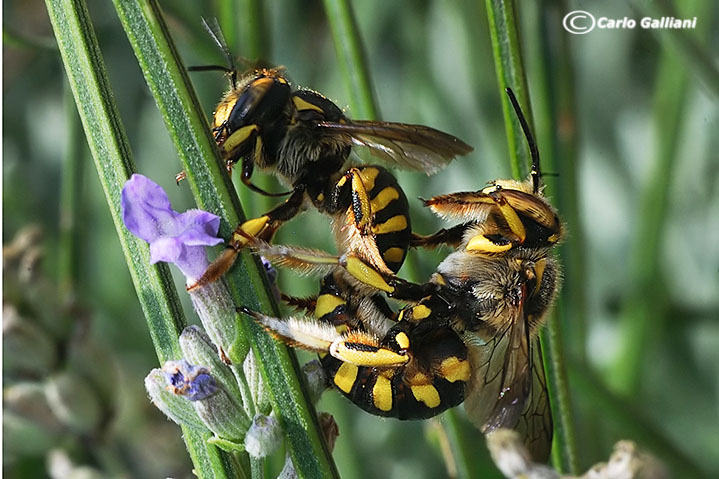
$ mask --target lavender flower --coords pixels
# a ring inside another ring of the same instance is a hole
[[[220,447],[232,449],[239,447],[251,423],[250,418],[244,410],[238,399],[230,395],[224,385],[213,376],[213,372],[208,367],[192,365],[185,358],[177,361],[167,361],[161,370],[155,369],[145,378],[145,386],[154,404],[175,422],[200,430],[207,429],[214,433],[217,441],[222,443]]]
[[[168,385],[168,389],[175,394],[183,396],[192,401],[198,401],[207,398],[215,393],[218,389],[216,382],[208,370],[204,367],[191,365],[185,359],[177,361],[170,361],[166,362],[162,369],[165,375]]]
[[[150,243],[151,262],[165,261],[175,263],[187,278],[188,284],[195,283],[209,265],[204,247],[216,245],[223,241],[217,235],[220,220],[218,216],[195,208],[180,214],[172,209],[169,199],[163,189],[145,176],[134,174],[125,185],[122,192],[122,200],[123,220],[127,228],[138,237]]]

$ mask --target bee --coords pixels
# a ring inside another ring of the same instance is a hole
[[[315,317],[284,320],[241,309],[274,335],[293,345],[322,353],[322,363],[331,383],[352,402],[372,414],[407,419],[425,419],[463,402],[471,422],[486,435],[501,427],[520,429],[535,460],[548,459],[552,436],[552,420],[538,338],[538,334],[561,282],[560,266],[550,252],[563,238],[563,227],[557,213],[542,194],[539,152],[513,92],[506,90],[518,116],[531,151],[533,169],[526,181],[497,180],[481,190],[437,196],[425,201],[425,205],[441,217],[459,219],[462,223],[439,234],[428,242],[445,241],[456,246],[425,284],[412,283],[376,270],[351,253],[338,257],[313,250],[257,243],[254,248],[276,264],[307,272],[335,272],[356,289],[355,282],[407,303],[396,316],[386,315],[377,320],[377,309],[355,308],[353,321],[345,320],[343,329]]]
[[[215,140],[229,168],[241,161],[242,181],[255,192],[271,196],[283,195],[265,192],[251,183],[254,168],[273,174],[291,190],[286,201],[258,218],[246,221],[235,230],[224,253],[215,260],[196,286],[215,280],[231,266],[248,235],[269,241],[280,226],[310,206],[331,216],[337,243],[355,251],[362,250],[372,267],[387,273],[396,272],[402,263],[412,240],[407,200],[395,177],[384,167],[377,165],[352,165],[349,156],[353,146],[363,146],[389,164],[431,174],[446,166],[455,156],[468,154],[473,148],[453,136],[425,126],[386,122],[350,120],[332,101],[316,91],[292,87],[281,68],[254,70],[238,80],[232,58],[219,29],[214,30],[205,23],[206,27],[226,58],[229,67],[209,66],[200,69],[220,69],[230,73],[231,87],[214,110],[212,130]]]

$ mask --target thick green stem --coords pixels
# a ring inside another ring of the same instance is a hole
[[[339,63],[347,88],[353,117],[368,120],[376,120],[380,116],[372,91],[370,78],[367,67],[366,57],[357,25],[350,3],[346,0],[324,0],[325,10],[330,26]]]
[[[234,227],[245,219],[239,201],[223,165],[206,121],[162,16],[157,2],[150,0],[131,2],[115,0],[116,8],[165,123],[187,174],[187,181],[200,208],[218,214],[221,218],[220,235],[229,237]],[[288,444],[296,470],[300,477],[336,477],[337,473],[318,426],[316,414],[301,384],[301,372],[294,353],[268,336],[258,325],[244,317],[238,318],[244,337],[251,345],[271,397],[273,408],[288,437]],[[277,315],[277,311],[263,268],[249,252],[244,252],[226,276],[235,303]]]
[[[518,100],[524,109],[524,113],[530,126],[533,127],[533,117],[529,97],[527,82],[522,61],[522,56],[518,33],[517,17],[513,0],[486,0],[486,4],[491,40],[495,61],[495,65],[500,92],[507,135],[512,173],[515,178],[525,178],[529,171],[528,167],[531,163],[522,131],[513,109],[504,91],[507,87],[512,88]]]
[[[180,358],[178,335],[186,323],[167,265],[162,263],[151,266],[148,244],[133,235],[124,227],[121,217],[120,199],[122,187],[135,169],[126,137],[109,84],[103,61],[85,3],[81,0],[47,0],[46,4],[75,101],[108,204],[147,323],[160,361]],[[236,476],[228,457],[215,448],[205,443],[209,435],[183,428],[183,435],[195,468],[201,478],[223,478]]]
[[[525,138],[515,114],[504,91],[506,87],[512,88],[519,101],[530,127],[533,123],[526,78],[518,29],[518,24],[514,2],[510,0],[487,0],[486,2],[496,68],[502,100],[513,174],[518,180],[528,171],[531,161]],[[555,466],[560,472],[576,473],[578,467],[571,405],[564,361],[564,349],[562,341],[560,316],[562,312],[559,308],[552,316],[541,336],[544,361],[555,429],[553,458]],[[542,120],[551,122],[553,118],[549,115]]]
[[[80,218],[82,218],[82,184],[84,175],[86,150],[82,127],[72,95],[68,86],[65,103],[68,144],[63,155],[63,161],[59,224],[58,257],[58,274],[59,292],[61,303],[71,301],[76,293],[80,256],[80,249],[82,235]]]

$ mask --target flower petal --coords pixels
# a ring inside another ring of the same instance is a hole
[[[216,245],[224,241],[217,237],[220,221],[219,217],[211,213],[197,209],[193,209],[179,215],[175,219],[178,230],[178,236],[186,245]]]
[[[143,175],[135,174],[126,182],[122,192],[121,202],[123,213],[123,220],[127,228],[134,234],[144,240],[151,243],[165,232],[162,226],[173,219],[173,211],[168,197],[161,187]]]
[[[170,237],[161,237],[150,243],[150,247],[151,263],[154,264],[161,261],[175,263],[184,253],[183,249],[185,248],[181,241],[176,238]]]

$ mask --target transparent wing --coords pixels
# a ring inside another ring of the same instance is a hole
[[[325,129],[342,138],[347,142],[370,148],[374,155],[391,164],[408,169],[421,171],[431,174],[440,170],[450,163],[455,156],[468,154],[473,148],[452,135],[425,126],[386,122],[362,121],[350,121],[345,123],[323,122],[318,123],[319,128]]]
[[[465,400],[465,407],[471,420],[483,433],[487,434],[499,428],[518,429],[524,436],[525,442],[529,447],[535,460],[542,461],[548,457],[552,431],[545,381],[538,344],[533,345],[529,337],[526,318],[521,307],[514,316],[506,319],[503,327],[485,341],[477,339],[467,341],[473,366],[473,374]]]
[[[540,342],[536,339],[531,346],[531,387],[530,396],[517,426],[517,430],[523,435],[524,441],[536,461],[546,461],[550,456],[553,431],[553,426],[545,373],[543,366]]]

